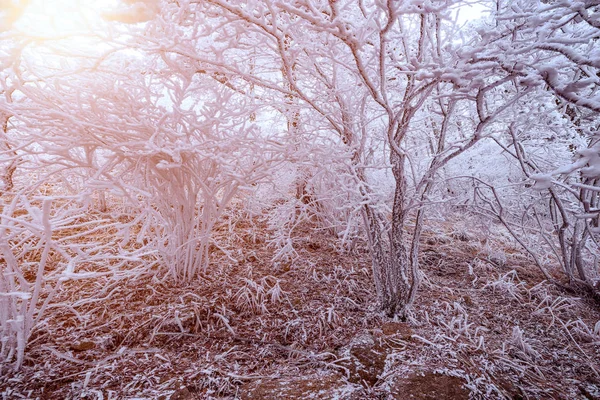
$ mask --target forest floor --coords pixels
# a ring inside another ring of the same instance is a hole
[[[273,250],[265,246],[268,233],[260,221],[240,221],[229,237],[229,258],[215,250],[210,272],[193,285],[176,284],[157,275],[135,273],[67,282],[31,336],[22,370],[0,375],[1,399],[311,399],[467,399],[471,398],[560,399],[600,399],[600,306],[589,298],[562,291],[546,282],[527,256],[499,233],[479,240],[476,226],[458,218],[452,222],[434,222],[424,232],[421,259],[424,280],[410,321],[391,321],[378,312],[367,247],[360,243],[351,251],[341,251],[332,235],[305,225],[295,230],[295,260],[273,264]]]

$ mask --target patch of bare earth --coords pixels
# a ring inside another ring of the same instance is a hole
[[[595,325],[600,319],[599,307],[587,298],[565,293],[544,282],[528,257],[505,241],[479,241],[473,232],[447,224],[426,231],[422,247],[422,266],[425,277],[411,321],[391,321],[377,312],[368,252],[360,246],[350,253],[340,251],[329,234],[306,226],[296,230],[295,245],[298,256],[293,262],[272,263],[273,249],[267,248],[264,225],[250,220],[236,223],[234,234],[223,231],[228,256],[215,248],[211,269],[193,284],[177,284],[162,275],[134,274],[70,282],[62,287],[56,307],[50,308],[31,338],[24,367],[18,373],[3,368],[0,385],[3,398],[60,399],[211,399],[422,399],[521,398],[600,399],[600,333]]]

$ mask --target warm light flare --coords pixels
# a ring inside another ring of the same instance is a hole
[[[21,10],[22,14],[15,24],[15,28],[29,35],[49,39],[57,39],[61,38],[83,36],[90,33],[95,25],[102,21],[102,13],[118,4],[116,0],[32,0]]]

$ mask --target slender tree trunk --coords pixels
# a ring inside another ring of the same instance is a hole
[[[364,206],[364,221],[368,233],[372,259],[374,280],[381,308],[387,316],[405,318],[413,299],[417,281],[415,277],[414,260],[410,259],[404,240],[404,231],[406,219],[406,184],[404,166],[404,158],[393,153],[391,157],[392,169],[396,183],[393,204],[391,226],[389,233],[385,228],[385,216],[368,204]],[[365,183],[365,176],[358,176]]]
[[[4,170],[0,178],[3,184],[3,186],[0,191],[0,195],[13,189],[14,185],[13,180],[13,176],[16,170],[17,166],[17,154],[12,148],[9,142],[8,135],[8,122],[10,118],[10,115],[2,115],[1,126],[2,126],[0,134],[0,150],[4,150],[6,153],[11,155],[12,159],[9,161],[8,165]]]
[[[406,184],[404,166],[404,158],[393,151],[390,157],[392,165],[392,170],[396,184],[394,195],[391,221],[389,258],[387,267],[385,272],[387,288],[383,306],[385,312],[390,316],[394,316],[398,315],[404,317],[406,307],[410,305],[409,302],[410,286],[408,274],[410,262],[404,240],[404,230],[406,219],[405,201],[406,191]]]

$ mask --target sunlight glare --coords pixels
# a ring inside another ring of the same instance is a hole
[[[15,27],[29,35],[46,39],[58,39],[68,37],[74,37],[87,34],[91,31],[93,26],[98,24],[102,18],[102,12],[117,4],[117,0],[31,0],[30,4],[24,9],[20,19],[16,22]]]

